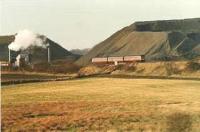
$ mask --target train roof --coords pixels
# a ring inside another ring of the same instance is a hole
[[[93,58],[100,58],[113,57],[119,57],[132,56],[146,56],[144,55],[125,55],[123,56],[108,56],[96,57]]]

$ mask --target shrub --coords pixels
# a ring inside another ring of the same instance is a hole
[[[187,70],[191,71],[195,71],[200,70],[200,63],[191,61],[191,63],[190,61],[187,65]]]
[[[173,114],[168,116],[167,119],[167,131],[170,132],[187,132],[191,131],[192,127],[192,119],[190,115],[185,113],[175,113]]]
[[[134,72],[136,70],[136,66],[132,64],[128,65],[124,65],[124,70],[127,71]]]
[[[81,68],[78,73],[80,77],[81,76],[85,76],[92,75],[100,74],[102,72],[102,68],[99,67],[94,65],[88,65],[88,66]]]
[[[38,63],[33,65],[33,71],[40,72],[47,72],[50,66],[51,65],[46,62],[42,62],[44,63]]]
[[[56,65],[52,65],[49,67],[49,71],[55,73],[73,73],[78,72],[80,68],[76,65],[72,63],[65,63],[67,64],[58,65],[60,64]]]
[[[136,70],[136,68],[135,63],[131,63],[129,64],[124,64],[115,66],[117,70],[123,70],[132,72]]]
[[[58,62],[53,62],[50,64],[46,62],[35,64],[33,68],[33,71],[40,72],[56,73],[72,73],[79,72],[77,71],[81,68],[71,62],[66,62],[56,61]]]
[[[181,71],[177,68],[175,64],[171,63],[166,63],[165,66],[167,73],[167,75],[179,74]]]

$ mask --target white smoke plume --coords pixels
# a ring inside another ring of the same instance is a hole
[[[33,31],[26,30],[23,30],[19,31],[15,37],[14,43],[13,41],[11,44],[9,44],[8,48],[15,51],[24,50],[31,46],[39,46],[44,47],[44,41],[46,40],[41,39],[38,34],[31,32]]]

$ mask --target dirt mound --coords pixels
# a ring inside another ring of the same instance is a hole
[[[101,73],[102,69],[96,66],[92,65],[90,66],[86,66],[88,67],[81,68],[78,74],[81,76],[85,76],[99,74]]]
[[[109,74],[116,70],[118,68],[115,66],[102,66],[88,65],[88,66],[81,68],[78,73],[80,77],[81,76],[85,76],[96,75],[105,74]]]
[[[144,76],[184,76],[198,77],[199,79],[200,73],[200,62],[196,61],[170,61],[168,62],[154,62],[142,63],[138,63],[134,65],[127,65],[120,69],[118,69],[112,72],[113,75],[119,75],[117,74],[123,75],[127,75]],[[126,69],[128,68],[125,67],[129,67],[128,69],[132,69],[132,71]]]
[[[79,70],[79,76],[99,75],[103,75],[107,74],[112,75],[119,75],[138,76],[146,76],[165,77],[190,77],[199,78],[200,76],[200,62],[197,61],[199,60],[196,60],[192,61],[171,61],[163,62],[165,61],[160,62],[156,62],[136,63],[132,63],[124,65],[120,65],[116,66],[112,65],[101,66],[93,65],[89,65],[84,67]]]
[[[143,22],[137,22],[117,32],[110,37],[99,44],[89,51],[89,53],[80,58],[75,64],[82,65],[86,65],[90,63],[92,58],[95,57],[116,56],[135,55],[145,55],[145,61],[170,60],[179,60],[192,59],[200,56],[200,19],[189,19],[185,20],[177,20],[165,21]]]

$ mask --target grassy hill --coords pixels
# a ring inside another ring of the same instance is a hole
[[[195,19],[175,20],[156,21],[142,22],[137,22],[120,30],[102,42],[98,44],[85,55],[79,59],[76,63],[79,65],[86,65],[90,62],[93,57],[118,56],[129,55],[145,55],[145,59],[148,61],[163,60],[178,60],[191,59],[200,56],[200,18]]]

